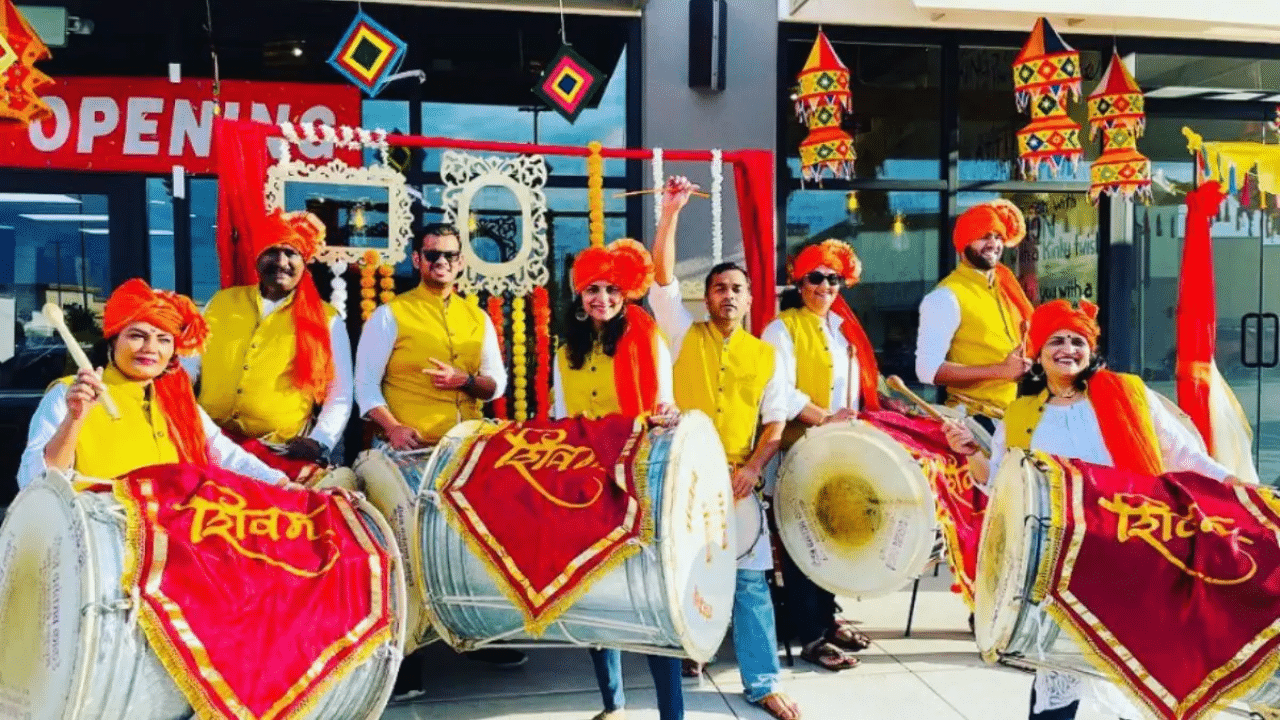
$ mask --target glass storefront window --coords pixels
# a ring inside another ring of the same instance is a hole
[[[861,281],[844,293],[875,346],[883,375],[897,374],[910,384],[915,382],[914,362],[919,301],[936,283],[938,266],[940,195],[935,192],[862,191],[852,192],[807,189],[792,192],[787,200],[786,239],[787,258],[805,244],[831,238],[846,241],[854,248],[863,265]]]
[[[939,48],[931,46],[881,45],[841,42],[831,43],[836,52],[849,68],[853,110],[843,127],[854,137],[857,155],[855,166],[857,179],[879,178],[937,180],[940,176],[941,61]],[[781,114],[786,129],[785,154],[793,178],[800,179],[799,146],[809,132],[799,121],[789,103]],[[812,39],[785,43],[787,75],[781,82],[791,83],[802,69],[812,46]]]
[[[90,194],[0,193],[0,288],[0,390],[42,393],[49,383],[73,371],[62,340],[40,310],[48,302],[62,308],[67,325],[87,353],[101,339],[103,309],[111,288],[107,195]]]
[[[995,182],[1024,179],[1018,167],[1018,147],[1016,133],[1031,122],[1030,114],[1017,111],[1013,89],[1012,67],[1018,48],[962,47],[959,51],[957,110],[959,117],[959,177],[961,181],[988,181]],[[1073,97],[1068,106],[1068,114],[1081,128],[1081,139],[1086,154],[1078,167],[1064,166],[1055,179],[1046,166],[1042,166],[1042,179],[1089,181],[1089,160],[1097,155],[1096,144],[1089,143],[1086,104],[1082,98],[1078,103]],[[1085,93],[1091,91],[1105,69],[1104,62],[1110,59],[1095,51],[1081,51],[1081,59]]]

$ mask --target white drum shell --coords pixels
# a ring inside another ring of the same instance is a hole
[[[609,647],[708,660],[720,645],[731,617],[736,575],[736,544],[727,461],[713,425],[704,414],[694,411],[683,415],[677,428],[652,432],[647,477],[655,528],[654,543],[597,580],[586,593],[536,639],[525,632],[523,616],[500,591],[486,569],[444,517],[435,490],[441,473],[461,440],[476,430],[478,421],[461,424],[442,439],[426,471],[419,506],[423,566],[420,570],[427,612],[440,635],[455,648],[467,649],[498,642],[522,646],[571,644]]]
[[[42,647],[62,648],[64,664],[23,687],[10,687],[0,677],[0,716],[41,720],[175,720],[192,717],[190,707],[149,646],[131,611],[132,603],[121,591],[124,556],[125,516],[116,499],[107,493],[75,493],[68,478],[53,470],[23,490],[8,510],[0,537],[0,620],[11,620],[7,606],[19,593],[12,574],[37,538],[60,539],[72,548],[47,571],[74,582],[40,587],[39,603],[56,608],[57,622],[25,619],[36,624]],[[306,720],[378,718],[391,694],[403,642],[404,579],[398,561],[398,552],[392,544],[391,608],[393,616],[392,639],[323,695]],[[0,670],[41,652],[13,641],[14,628],[6,626],[6,642],[0,645]],[[361,504],[358,510],[377,541],[394,543],[391,533],[372,508]],[[24,695],[31,701],[25,708],[14,700]]]

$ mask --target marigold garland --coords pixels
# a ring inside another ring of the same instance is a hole
[[[589,219],[589,241],[591,246],[600,247],[604,245],[605,234],[604,213],[604,161],[602,155],[602,144],[596,140],[587,144],[590,154],[587,159]]]
[[[503,300],[500,295],[494,294],[489,296],[487,303],[487,310],[497,336],[500,356],[505,359],[504,349],[505,345],[505,339],[503,309]],[[492,401],[492,405],[494,416],[499,419],[507,419],[507,410],[505,393]]]
[[[374,299],[379,296],[376,289],[377,282],[375,278],[381,264],[381,257],[376,251],[370,250],[363,255],[359,264],[361,295],[361,300],[360,304],[362,321],[367,321],[374,311],[377,303]]]
[[[379,298],[383,304],[391,301],[395,297],[394,266],[386,264],[380,264],[377,269],[378,273],[382,276],[380,282],[381,291]]]
[[[535,354],[536,358],[535,381],[536,404],[537,404],[536,418],[540,420],[548,419],[550,408],[550,333],[551,315],[549,295],[545,287],[537,287],[532,292],[535,333]]]
[[[514,419],[519,423],[528,419],[528,406],[527,391],[528,387],[527,344],[525,309],[526,303],[524,297],[515,297],[512,302],[511,316],[512,330],[512,361],[514,380]]]

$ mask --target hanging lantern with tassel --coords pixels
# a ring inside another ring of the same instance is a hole
[[[850,75],[848,69],[836,54],[825,34],[820,30],[804,67],[797,77],[799,92],[795,99],[795,109],[800,120],[811,130],[799,147],[803,179],[820,181],[827,170],[834,178],[852,178],[856,154],[852,137],[840,127],[845,113],[851,112],[852,104],[849,86]]]
[[[1047,164],[1055,177],[1068,162],[1076,167],[1083,156],[1079,125],[1068,116],[1066,107],[1073,93],[1078,102],[1082,94],[1082,78],[1079,53],[1067,44],[1043,16],[1037,22],[1029,38],[1015,59],[1013,70],[1016,107],[1024,113],[1029,107],[1033,121],[1017,133],[1021,171],[1025,178],[1038,179],[1041,164]]]
[[[1087,99],[1091,137],[1102,136],[1102,151],[1091,167],[1090,200],[1096,203],[1101,194],[1118,194],[1126,199],[1132,199],[1135,195],[1149,203],[1152,195],[1151,162],[1137,150],[1136,140],[1145,130],[1144,95],[1117,53],[1113,53],[1111,61],[1098,86]]]

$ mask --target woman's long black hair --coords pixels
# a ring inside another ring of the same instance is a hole
[[[592,319],[584,314],[581,294],[575,294],[568,309],[563,340],[567,349],[569,365],[571,369],[581,369],[597,340],[596,330]],[[617,315],[606,322],[598,339],[606,356],[614,357],[618,342],[626,328],[626,304]]]
[[[1029,395],[1033,396],[1038,395],[1047,388],[1047,379],[1043,367],[1037,358],[1029,371],[1021,377],[1018,383],[1018,396],[1024,396]],[[1086,390],[1089,379],[1100,370],[1106,368],[1106,363],[1102,355],[1095,351],[1091,355],[1090,364],[1078,374],[1073,384],[1074,388],[1081,392]]]

